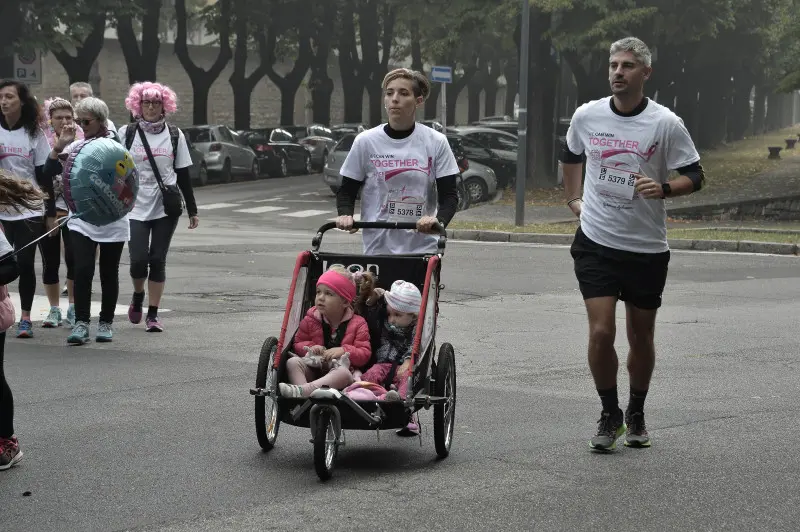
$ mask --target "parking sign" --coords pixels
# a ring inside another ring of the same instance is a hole
[[[29,85],[40,85],[42,82],[42,65],[41,56],[39,52],[35,50],[17,52],[14,56],[14,79]]]
[[[449,66],[433,66],[431,69],[431,81],[435,82],[446,83],[452,83],[452,68]]]

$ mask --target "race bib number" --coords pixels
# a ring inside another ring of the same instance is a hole
[[[630,172],[605,166],[601,166],[596,185],[598,192],[603,195],[621,199],[630,200],[634,199],[635,189],[636,175]]]
[[[423,198],[405,197],[401,199],[390,199],[388,203],[388,213],[389,221],[398,222],[415,222],[423,216]]]

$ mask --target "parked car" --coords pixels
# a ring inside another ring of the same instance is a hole
[[[226,183],[230,182],[234,174],[246,175],[252,178],[257,178],[259,174],[259,164],[254,151],[235,133],[223,125],[200,125],[182,129],[185,135],[203,155],[209,172],[213,172],[219,175],[222,182]]]
[[[444,128],[444,126],[439,122],[435,120],[421,120],[420,123],[435,130],[439,132],[443,132]]]
[[[334,138],[333,132],[325,126],[314,124],[315,125],[301,126],[294,125],[288,126],[282,126],[280,127],[293,135],[296,142],[309,148],[312,156],[312,163],[316,169],[323,169],[329,154],[337,142]]]
[[[274,177],[284,177],[292,173],[310,174],[313,170],[311,159],[311,153],[307,147],[295,142],[291,133],[280,128],[261,128],[239,131],[240,135],[255,152],[259,163],[260,174],[267,174]]]
[[[192,162],[192,164],[189,168],[189,173],[193,186],[204,186],[208,184],[208,170],[203,153],[195,147],[195,146],[185,134],[186,141]]]
[[[466,137],[478,141],[483,145],[496,152],[508,152],[502,155],[513,155],[515,158],[519,142],[518,135],[487,127],[467,126],[454,128],[453,131]]]
[[[507,132],[514,135],[518,135],[519,129],[519,125],[517,121],[486,121],[480,123],[478,127],[484,127]]]
[[[323,169],[323,182],[328,185],[333,193],[337,194],[338,190],[341,185],[341,177],[340,173],[341,167],[350,150],[357,135],[354,133],[350,133],[343,136],[339,142],[334,147],[329,156]]]
[[[507,152],[495,152],[479,142],[471,138],[466,137],[457,133],[452,133],[448,132],[447,137],[453,136],[459,138],[470,162],[477,162],[486,166],[492,169],[496,175],[498,188],[504,189],[515,181],[517,164],[516,154],[507,156]]]
[[[337,142],[342,139],[345,135],[350,133],[357,134],[367,130],[368,128],[364,124],[358,123],[347,123],[343,124],[339,124],[335,125],[330,128],[333,137]]]
[[[463,186],[466,191],[469,198],[469,203],[472,204],[489,200],[496,194],[498,185],[498,180],[494,171],[489,167],[475,161],[470,161],[469,167],[462,173]]]

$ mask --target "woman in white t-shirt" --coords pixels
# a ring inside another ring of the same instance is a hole
[[[437,249],[437,224],[446,227],[457,211],[458,203],[457,182],[459,168],[445,135],[416,122],[416,111],[424,103],[430,92],[430,83],[422,73],[403,68],[390,71],[383,79],[384,101],[389,123],[359,133],[341,169],[342,181],[337,197],[337,227],[344,230],[352,230],[355,201],[360,189],[364,187],[361,197],[361,221],[416,222],[417,231],[370,229],[363,230],[364,254],[378,255],[435,253]],[[403,436],[419,435],[419,427],[412,417],[407,427],[397,433]]]
[[[342,182],[337,197],[337,228],[352,230],[355,201],[360,189],[364,187],[361,198],[361,221],[416,222],[417,231],[367,229],[363,231],[364,253],[370,255],[421,253],[435,253],[437,248],[436,225],[446,226],[455,214],[458,206],[457,181],[459,168],[445,135],[416,122],[416,112],[430,93],[430,83],[423,74],[409,69],[401,68],[388,73],[383,82],[384,100],[389,122],[358,134],[341,168]]]
[[[166,215],[163,206],[163,197],[154,170],[158,172],[165,186],[178,186],[183,197],[190,220],[189,229],[194,229],[200,224],[188,169],[192,163],[186,140],[181,130],[167,123],[166,117],[177,110],[177,97],[173,90],[159,83],[143,82],[131,86],[125,105],[137,121],[118,129],[119,137],[131,153],[139,173],[139,188],[135,206],[129,215],[131,236],[129,241],[130,269],[134,291],[128,314],[131,323],[137,324],[142,320],[146,280],[148,291],[148,309],[146,317],[146,331],[151,332],[163,332],[163,326],[158,316],[158,309],[164,290],[166,257],[179,217]],[[147,152],[148,145],[157,168],[153,169]],[[142,134],[147,142],[143,143]]]
[[[35,260],[35,246],[26,246],[44,234],[45,230],[54,228],[56,213],[52,180],[45,177],[43,170],[50,148],[46,138],[39,125],[40,106],[26,85],[15,80],[0,81],[0,167],[18,179],[29,182],[47,194],[43,209],[35,209],[4,207],[0,210],[0,221],[3,225],[6,237],[16,251],[22,250],[17,256],[20,271],[19,286],[21,317],[17,331],[17,338],[29,338],[33,337],[31,311],[36,287]],[[54,284],[56,290],[48,290],[51,308],[58,309],[59,299],[58,265],[43,261],[43,281],[45,285]]]
[[[119,267],[124,244],[129,238],[129,223],[126,216],[119,220],[103,226],[97,226],[76,217],[67,222],[73,259],[75,315],[75,324],[66,342],[71,345],[82,345],[89,341],[89,332],[92,286],[95,270],[97,252],[99,247],[99,269],[101,284],[101,308],[96,341],[109,343],[113,338],[112,325],[119,294]],[[80,101],[76,106],[77,122],[83,129],[86,140],[105,137],[117,140],[115,135],[107,129],[108,106],[102,100],[92,97]],[[56,149],[68,140],[66,132],[62,132],[47,162],[45,173],[50,176],[63,173],[61,160],[65,160],[82,141],[73,139],[59,154]]]

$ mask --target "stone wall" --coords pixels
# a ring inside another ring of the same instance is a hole
[[[669,209],[668,214],[671,218],[689,220],[707,220],[726,221],[749,220],[771,220],[794,221],[800,220],[800,194],[778,198],[766,198],[736,202]]]
[[[128,115],[123,104],[129,84],[126,63],[117,39],[107,39],[98,60],[98,68],[100,76],[100,95],[109,105],[112,121],[125,124]],[[192,125],[192,84],[175,54],[172,43],[161,43],[158,65],[158,81],[171,86],[179,96],[179,110],[174,122],[181,126]],[[280,92],[265,76],[252,93],[252,127],[279,124],[280,112]],[[228,81],[234,65],[231,61],[212,87],[209,100],[209,120],[213,123],[219,123],[233,126],[233,105],[232,90]],[[55,96],[68,97],[68,79],[65,71],[51,53],[43,56],[43,86],[33,88],[40,99]],[[331,113],[333,124],[343,121],[343,100],[337,61],[333,56],[329,72],[337,87],[332,98]],[[215,61],[217,50],[214,46],[190,46],[190,56],[200,67],[207,68]],[[295,100],[295,124],[306,124],[312,117],[305,107],[309,98],[306,89],[301,87]],[[467,97],[465,88],[458,100],[456,117],[457,123],[465,123],[467,116]],[[499,89],[497,109],[502,112],[504,101],[504,89]],[[364,93],[364,122],[368,120],[367,97]],[[248,62],[248,69],[253,70],[257,65],[257,57]],[[281,74],[287,72],[291,65],[283,65],[276,68]],[[452,117],[447,120],[452,124]]]

